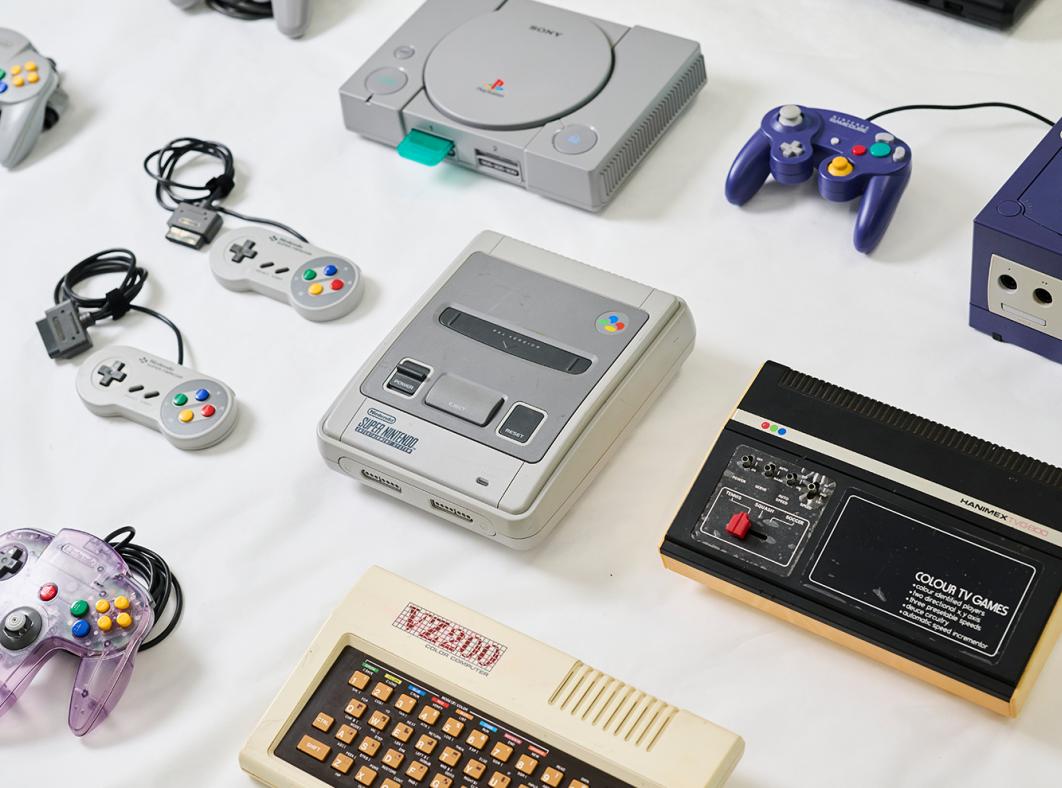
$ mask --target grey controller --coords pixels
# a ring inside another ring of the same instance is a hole
[[[10,169],[23,161],[32,150],[41,133],[55,123],[66,107],[66,97],[60,87],[60,77],[53,63],[38,53],[26,37],[13,30],[0,28],[0,165]]]
[[[304,318],[319,322],[337,319],[351,312],[361,299],[363,287],[360,269],[350,260],[270,230],[252,227],[228,231],[213,243],[210,256],[211,269],[218,281],[227,288],[238,291],[251,290],[289,304]]]
[[[272,11],[279,30],[286,35],[293,38],[301,37],[308,28],[310,20],[310,7],[309,0],[272,0]],[[188,9],[198,4],[201,0],[171,0],[173,4],[183,9]],[[252,0],[264,4],[270,0]]]
[[[132,347],[110,346],[91,355],[79,369],[76,382],[78,394],[89,410],[101,416],[121,416],[161,432],[174,446],[187,450],[203,449],[218,443],[230,434],[237,420],[238,408],[234,392],[221,381]]]

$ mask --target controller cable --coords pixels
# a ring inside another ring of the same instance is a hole
[[[940,104],[915,104],[896,107],[880,111],[867,117],[866,121],[873,121],[886,115],[907,111],[918,110],[940,110],[951,111],[990,108],[999,108],[1013,110],[1033,118],[1053,127],[1055,122],[1040,114],[1029,109],[1015,104],[1004,102],[981,102],[977,103],[948,105]]]
[[[222,224],[220,213],[252,223],[270,226],[288,233],[303,242],[308,243],[306,238],[287,225],[270,219],[245,215],[220,204],[235,188],[235,162],[231,150],[222,143],[190,137],[180,137],[149,153],[143,161],[143,169],[155,182],[155,197],[160,207],[171,212],[166,239],[198,250],[213,240]],[[202,184],[186,184],[177,180],[175,174],[180,161],[189,155],[204,155],[220,160],[223,171]]]
[[[109,534],[104,540],[126,563],[131,573],[143,581],[149,591],[149,601],[155,616],[155,623],[157,627],[172,595],[174,604],[169,621],[161,631],[152,638],[141,643],[138,651],[145,651],[157,645],[168,637],[176,627],[182,615],[184,600],[181,585],[165,560],[155,552],[132,541],[136,533],[135,527],[124,526]]]
[[[206,4],[213,9],[233,18],[244,20],[255,20],[273,17],[272,3],[267,0],[206,0]]]
[[[36,323],[50,358],[71,358],[90,348],[92,344],[87,332],[88,328],[105,319],[119,320],[131,310],[157,318],[173,331],[177,342],[177,364],[183,364],[184,348],[182,333],[175,323],[164,315],[152,309],[132,303],[142,290],[148,278],[148,270],[138,265],[134,252],[123,248],[114,248],[99,252],[79,262],[60,278],[53,291],[54,308],[46,310],[45,318]],[[122,281],[102,297],[91,297],[78,293],[75,289],[77,285],[92,277],[106,274],[124,274]]]

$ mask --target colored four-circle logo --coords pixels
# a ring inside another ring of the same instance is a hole
[[[604,334],[617,334],[625,331],[629,323],[629,319],[626,314],[619,312],[607,312],[597,318],[596,325],[597,330]]]

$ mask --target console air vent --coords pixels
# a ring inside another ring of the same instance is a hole
[[[603,167],[601,173],[605,200],[620,187],[627,177],[707,81],[704,57],[697,58],[610,159]]]
[[[679,709],[577,661],[565,678],[552,694],[549,703],[637,748],[650,752]]]

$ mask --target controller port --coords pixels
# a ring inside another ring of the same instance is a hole
[[[1034,290],[1033,297],[1037,304],[1044,306],[1050,306],[1053,302],[1053,296],[1046,288],[1038,288]]]
[[[998,277],[998,283],[1001,288],[1008,291],[1016,291],[1018,287],[1017,282],[1014,277],[1008,274],[1004,274]]]
[[[515,161],[501,157],[495,154],[488,153],[477,149],[475,153],[477,165],[480,167],[489,169],[517,179],[521,178],[520,164]]]
[[[806,491],[806,495],[809,500],[813,499],[819,495],[821,490],[820,485],[816,482],[812,482],[807,485]]]
[[[361,469],[361,476],[365,479],[390,489],[398,493],[402,493],[402,487],[396,482],[366,469]]]
[[[746,469],[754,469],[756,465],[756,461],[754,456],[750,455],[744,455],[741,459],[741,466]]]
[[[469,514],[451,505],[431,497],[430,504],[432,508],[440,511],[467,522],[474,522],[474,518]]]
[[[764,467],[763,472],[766,477],[772,478],[776,475],[778,468],[776,464],[772,462],[768,462]]]
[[[799,475],[793,472],[786,473],[785,481],[788,486],[798,486],[800,479]]]

